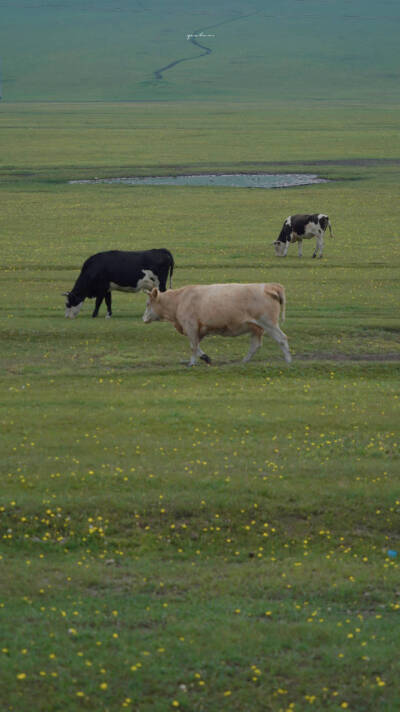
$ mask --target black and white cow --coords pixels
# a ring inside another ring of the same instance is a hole
[[[290,216],[285,220],[278,238],[274,242],[276,256],[286,257],[290,243],[298,242],[298,256],[302,257],[302,243],[303,239],[316,238],[316,247],[312,256],[314,259],[319,254],[320,259],[323,255],[323,236],[328,226],[332,238],[333,236],[330,220],[328,216],[324,214],[305,214],[303,215],[294,215]]]
[[[111,291],[135,292],[156,287],[165,292],[168,274],[171,288],[174,263],[173,255],[166,249],[152,249],[143,251],[123,251],[115,250],[94,254],[84,262],[79,276],[72,290],[62,295],[67,297],[65,314],[66,318],[73,318],[77,316],[86,298],[95,298],[96,302],[92,317],[96,317],[103,299],[105,299],[107,310],[107,317],[111,317]]]

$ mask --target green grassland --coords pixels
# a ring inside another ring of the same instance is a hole
[[[315,103],[332,99],[350,101],[355,97],[378,104],[399,99],[398,29],[400,16],[397,0],[301,0],[221,0],[217,2],[189,0],[120,0],[116,3],[106,0],[3,0],[0,9],[0,40],[4,99],[8,101],[93,101],[223,100],[295,99],[308,102],[311,112]],[[187,35],[201,32],[207,36],[198,39],[200,47],[188,42]],[[154,72],[176,62],[158,80]]]
[[[399,585],[398,557],[387,553],[399,550],[399,268],[400,264],[398,107],[395,102],[380,109],[355,101],[323,105],[310,112],[307,102],[279,103],[3,104],[0,119],[2,142],[0,185],[1,215],[1,427],[3,436],[0,511],[0,708],[15,712],[116,711],[256,712],[293,710],[393,712],[400,708],[398,645]],[[187,369],[188,342],[168,324],[142,324],[145,296],[114,294],[114,318],[92,320],[89,302],[75,321],[65,320],[61,293],[71,288],[87,255],[106,248],[137,249],[160,246],[171,248],[176,260],[174,286],[217,281],[281,281],[287,289],[287,318],[284,326],[295,360],[287,368],[275,343],[267,338],[251,364],[241,365],[248,339],[209,339],[206,346],[214,365]],[[335,180],[327,184],[276,190],[68,184],[69,178],[216,170],[282,170],[318,172]],[[312,246],[306,242],[302,261],[293,247],[285,261],[274,258],[271,244],[288,213],[327,211],[336,237],[327,239],[324,260],[311,260]]]

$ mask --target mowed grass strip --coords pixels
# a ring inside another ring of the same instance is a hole
[[[57,181],[40,158],[26,157],[26,165],[43,176],[2,182],[2,362],[0,419],[3,432],[0,577],[0,699],[3,709],[24,710],[238,710],[394,710],[399,706],[397,645],[398,589],[398,425],[399,421],[398,230],[394,212],[398,175],[396,164],[326,167],[337,180],[322,186],[274,191],[72,186],[58,180],[72,174],[67,145],[61,133],[57,145]],[[209,338],[204,344],[215,365],[188,369],[189,343],[168,324],[143,325],[144,295],[114,294],[114,318],[92,320],[89,301],[75,321],[65,320],[62,292],[71,288],[87,255],[107,248],[136,249],[167,246],[177,259],[174,285],[228,281],[279,281],[285,285],[288,299],[285,329],[295,359],[287,368],[276,345],[268,337],[250,365],[241,365],[248,339]],[[292,247],[287,260],[275,260],[271,244],[288,213],[327,211],[337,237],[327,237],[324,260],[311,260],[312,246],[306,242],[302,261]],[[267,140],[269,130],[249,112],[250,140]],[[375,153],[375,143],[360,126],[357,140],[368,158]],[[349,134],[331,155],[340,158],[353,148]],[[73,108],[77,135],[89,110]],[[145,161],[166,169],[155,148]],[[298,155],[307,160],[300,135],[292,141]],[[78,162],[97,170],[91,151]],[[275,159],[292,157],[278,141]],[[180,157],[186,166],[192,161],[188,142]],[[165,120],[174,122],[179,108],[168,108]],[[233,147],[231,161],[238,163],[243,148]],[[197,157],[204,168],[210,168],[202,148]],[[381,140],[389,145],[391,133],[382,128]],[[183,123],[194,120],[186,105]],[[324,156],[322,138],[314,153]],[[336,106],[337,126],[344,117]]]

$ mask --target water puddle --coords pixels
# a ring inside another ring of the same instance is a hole
[[[329,181],[314,174],[292,174],[226,174],[218,175],[214,174],[192,175],[164,176],[117,178],[100,178],[85,180],[78,180],[68,181],[72,184],[119,184],[136,186],[145,185],[205,186],[237,187],[246,188],[280,188],[325,183]]]

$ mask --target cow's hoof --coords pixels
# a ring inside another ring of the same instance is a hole
[[[110,314],[106,314],[105,318],[108,319],[109,319],[113,316]]]
[[[201,359],[207,363],[209,365],[211,365],[211,361],[210,357],[206,354],[202,354],[200,357],[200,359]]]

